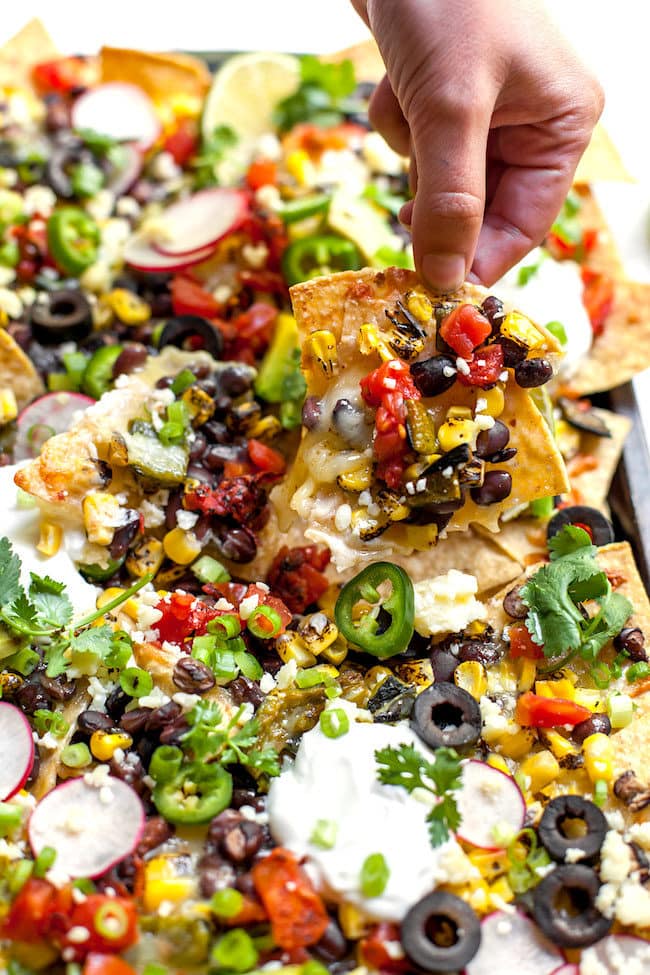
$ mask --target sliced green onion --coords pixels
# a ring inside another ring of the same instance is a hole
[[[349,730],[349,718],[346,712],[341,708],[332,708],[322,711],[319,718],[319,724],[322,731],[325,736],[332,739],[338,738],[346,734]]]
[[[231,972],[240,973],[248,972],[257,964],[259,954],[248,932],[241,928],[236,928],[223,935],[217,942],[212,950],[211,959],[219,967]]]
[[[342,690],[340,686],[336,685],[332,685],[325,688],[325,694],[328,699],[334,699],[342,695]]]
[[[16,505],[18,508],[23,510],[32,509],[37,506],[37,502],[35,498],[27,492],[22,489],[23,488],[18,487],[16,497]]]
[[[56,850],[52,847],[45,845],[36,858],[33,871],[35,877],[42,878],[53,865],[57,856]]]
[[[35,728],[39,735],[43,735],[49,732],[56,737],[63,737],[69,729],[69,724],[60,713],[54,712],[48,709],[37,709],[33,716]]]
[[[282,621],[278,611],[267,605],[260,605],[251,614],[247,621],[248,630],[256,637],[260,639],[271,639],[277,636],[280,632],[282,628]]]
[[[601,690],[608,688],[611,682],[612,676],[609,666],[605,662],[599,661],[591,669],[591,677],[596,687]]]
[[[210,901],[210,907],[213,913],[220,917],[227,918],[232,918],[237,916],[240,912],[244,903],[243,895],[237,890],[233,888],[226,888],[215,892]]]
[[[338,830],[338,825],[335,821],[324,819],[318,819],[310,837],[310,843],[323,849],[330,849],[335,846]]]
[[[315,959],[310,959],[301,966],[300,971],[300,975],[329,975],[328,970],[323,964]]]
[[[91,894],[96,892],[96,887],[92,880],[88,878],[78,878],[72,882],[72,887],[87,895]]]
[[[191,656],[205,664],[211,666],[218,644],[217,639],[213,636],[206,634],[193,638],[192,643]]]
[[[310,688],[315,686],[332,683],[333,678],[330,669],[327,665],[319,665],[304,669],[299,669],[296,675],[295,680],[296,685],[302,689]]]
[[[238,636],[241,632],[241,621],[237,615],[228,613],[220,616],[210,621],[207,626],[208,633],[228,638]]]
[[[180,770],[183,758],[183,753],[179,747],[168,745],[160,745],[153,753],[150,762],[149,773],[154,780],[158,783],[164,783],[170,781],[177,775]]]
[[[205,554],[192,564],[191,569],[193,573],[201,582],[215,584],[230,581],[231,577],[227,569],[217,560]]]
[[[530,502],[529,507],[530,514],[534,517],[539,518],[549,518],[553,512],[555,505],[554,498],[550,496],[547,497],[536,499]]]
[[[14,895],[18,893],[33,873],[34,865],[33,861],[24,859],[10,862],[7,866],[5,873],[9,894]]]
[[[188,369],[183,369],[174,379],[170,387],[175,396],[179,396],[194,383],[196,382],[196,376]]]
[[[639,680],[642,680],[650,676],[650,664],[644,661],[640,661],[631,665],[627,670],[626,675],[626,679],[629,684]]]
[[[169,975],[169,969],[165,966],[150,962],[145,965],[142,971],[142,975]]]
[[[608,788],[606,780],[597,780],[594,784],[594,790],[593,801],[597,806],[602,807],[608,799]]]
[[[234,653],[234,659],[242,674],[247,678],[255,681],[260,680],[263,675],[263,669],[259,662],[254,655],[244,650],[239,650]]]
[[[236,662],[234,654],[228,650],[220,650],[215,653],[213,659],[211,666],[216,680],[229,682],[237,677],[239,672],[239,668]]]
[[[557,321],[553,321],[546,323],[545,327],[559,342],[562,346],[566,346],[568,342],[567,334],[565,328],[561,322]]]
[[[150,674],[141,668],[133,667],[124,669],[120,675],[119,682],[122,689],[129,696],[135,698],[139,698],[150,694],[153,689],[153,680]]]
[[[10,832],[19,826],[22,820],[22,811],[20,807],[6,802],[0,802],[0,836],[5,836]]]
[[[81,965],[75,962],[67,962],[65,969],[65,975],[82,975],[82,969]]]
[[[375,853],[369,855],[365,860],[362,866],[360,877],[360,886],[362,894],[366,897],[370,898],[379,896],[385,891],[390,874],[390,870],[382,853]]]
[[[126,934],[129,924],[129,917],[125,908],[118,902],[114,900],[108,901],[101,905],[95,913],[93,920],[93,925],[97,933],[103,938],[109,941],[118,941]]]
[[[617,693],[610,696],[607,702],[607,708],[612,728],[619,729],[627,726],[633,720],[634,714],[634,703],[631,697],[626,694]]]
[[[78,743],[67,745],[61,750],[60,760],[66,767],[75,769],[79,768],[83,768],[91,764],[92,757],[88,747],[83,741]]]

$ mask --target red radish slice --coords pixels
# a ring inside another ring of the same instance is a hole
[[[85,395],[78,393],[62,391],[43,395],[23,409],[17,419],[17,434],[14,450],[14,458],[16,462],[36,457],[45,441],[51,436],[69,430],[77,413],[94,404],[95,400]]]
[[[583,950],[579,969],[580,975],[585,975],[589,972],[596,972],[600,975],[634,975],[650,972],[650,943],[643,939],[627,935],[608,935],[596,944]]]
[[[463,765],[462,784],[457,796],[458,809],[461,815],[461,822],[457,832],[459,837],[472,845],[485,849],[498,849],[502,846],[495,837],[495,831],[514,834],[520,831],[524,824],[526,809],[525,801],[521,791],[512,777],[480,761],[470,760]]]
[[[75,101],[72,108],[72,125],[76,129],[93,131],[121,142],[135,142],[144,152],[157,141],[161,131],[161,125],[151,101],[141,88],[128,83],[113,82],[99,85],[88,90]]]
[[[124,261],[135,269],[144,272],[175,272],[205,260],[211,256],[215,247],[211,246],[186,256],[170,256],[164,255],[154,248],[150,242],[141,235],[135,234],[126,242],[123,252]]]
[[[29,840],[34,854],[38,855],[47,846],[54,848],[57,854],[56,865],[71,877],[95,877],[103,873],[132,852],[139,842],[145,824],[145,812],[141,801],[133,789],[121,780],[109,776],[98,786],[87,782],[88,775],[64,782],[45,796],[34,809],[28,824]]]
[[[555,970],[551,975],[580,975],[580,971],[578,966],[570,963],[566,963]]]
[[[481,942],[478,952],[466,966],[465,975],[500,975],[507,972],[516,972],[516,975],[552,975],[563,962],[564,958],[560,950],[544,937],[535,924],[526,916],[516,911],[510,912],[498,911],[486,917],[481,923]]]
[[[141,152],[132,144],[126,144],[122,146],[124,153],[124,162],[110,177],[107,187],[116,197],[120,196],[128,192],[137,180],[143,165],[143,160]]]
[[[245,194],[238,190],[222,187],[218,187],[201,191],[186,199],[172,205],[164,211],[161,217],[168,231],[168,240],[153,246],[162,254],[172,256],[182,256],[191,254],[207,246],[214,246],[222,239],[241,225],[248,212],[248,202]]]
[[[22,788],[31,772],[34,760],[34,743],[32,730],[25,716],[18,708],[8,702],[0,701],[0,800],[4,801],[12,796]]]

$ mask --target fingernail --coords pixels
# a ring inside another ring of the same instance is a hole
[[[412,222],[413,208],[414,204],[412,200],[410,200],[402,206],[399,212],[398,217],[401,224],[410,229]]]
[[[464,256],[458,254],[438,253],[424,255],[422,262],[422,273],[427,282],[432,288],[444,292],[450,292],[458,289],[465,279],[466,265]]]

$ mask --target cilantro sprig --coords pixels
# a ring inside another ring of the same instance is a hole
[[[375,751],[379,779],[382,783],[403,787],[410,793],[419,788],[430,792],[438,801],[431,809],[427,815],[431,845],[437,847],[447,840],[450,834],[458,828],[461,819],[454,793],[460,788],[462,771],[460,758],[454,749],[443,747],[436,749],[433,761],[429,761],[412,745],[402,744],[396,748],[388,747]]]
[[[230,719],[226,719],[221,709],[216,705],[206,700],[197,703],[187,716],[190,728],[181,741],[182,749],[190,760],[201,764],[216,762],[222,765],[238,764],[272,776],[278,775],[280,770],[278,756],[275,750],[269,747],[258,749],[257,744],[259,728],[256,719],[251,719],[239,727],[244,708],[240,707]]]
[[[286,132],[297,124],[308,122],[324,127],[335,125],[343,120],[346,111],[358,109],[362,106],[352,102],[350,98],[356,87],[354,67],[351,61],[345,60],[339,63],[326,63],[311,55],[306,55],[301,58],[301,80],[298,89],[278,104],[274,113],[275,124],[281,132]]]
[[[590,663],[596,662],[600,652],[621,630],[634,610],[627,598],[613,591],[606,574],[596,560],[597,550],[585,530],[573,525],[566,525],[549,542],[550,562],[539,569],[520,590],[521,597],[528,610],[526,625],[534,642],[543,648],[544,655],[554,661],[548,671],[562,667],[577,654]],[[593,603],[595,610],[592,614],[584,613],[585,602]]]
[[[122,604],[151,580],[151,575],[144,576],[108,604],[73,623],[73,606],[65,591],[65,584],[30,572],[30,583],[26,591],[20,581],[21,561],[7,537],[0,537],[0,637],[14,642],[17,652],[29,645],[41,650],[47,665],[45,674],[52,678],[64,674],[75,657],[86,656],[109,663],[118,645],[124,640],[124,635],[108,625],[92,626],[96,621]]]

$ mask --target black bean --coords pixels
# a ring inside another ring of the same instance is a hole
[[[409,370],[416,386],[423,396],[437,396],[451,388],[456,380],[456,364],[454,359],[446,355],[439,355],[412,364]]]
[[[205,423],[201,428],[202,432],[207,438],[210,443],[227,444],[230,439],[226,425],[213,419]]]
[[[136,342],[126,344],[113,366],[113,379],[123,374],[129,374],[143,366],[148,356],[148,350],[145,345]]]
[[[528,608],[523,601],[521,597],[521,586],[516,586],[506,594],[503,600],[503,607],[505,611],[511,618],[520,620],[525,618],[528,613]]]
[[[141,796],[147,795],[148,788],[143,781],[145,774],[145,767],[141,758],[136,752],[132,751],[123,758],[119,760],[114,756],[110,759],[109,767],[112,775],[120,779],[130,786]]]
[[[644,635],[641,629],[637,627],[626,627],[614,638],[614,646],[617,651],[626,653],[634,662],[647,661],[648,657],[644,645]]]
[[[233,809],[226,809],[211,820],[208,829],[208,840],[214,848],[219,848],[227,832],[236,825],[244,821],[245,817],[239,812]]]
[[[594,713],[591,717],[573,727],[572,736],[577,743],[582,744],[586,738],[594,734],[599,733],[607,735],[611,734],[611,723],[609,717],[603,713]]]
[[[143,707],[139,707],[125,713],[120,720],[120,727],[130,735],[134,737],[144,732],[146,724],[151,714],[151,710]]]
[[[251,388],[252,382],[250,370],[240,365],[233,364],[223,369],[218,375],[220,389],[229,396],[235,398],[241,395]]]
[[[471,489],[470,493],[473,501],[480,506],[486,506],[503,501],[509,496],[512,490],[512,477],[507,471],[501,470],[491,470],[485,473],[483,485],[480,487]]]
[[[179,746],[181,743],[189,727],[187,720],[184,716],[182,716],[164,727],[159,736],[161,744]]]
[[[70,126],[70,107],[68,103],[60,98],[49,102],[47,106],[46,115],[44,124],[47,131],[52,133],[64,130],[69,130]]]
[[[339,925],[335,919],[331,918],[329,924],[319,942],[314,945],[312,949],[317,956],[326,962],[332,962],[342,959],[347,953],[348,947],[347,942]]]
[[[510,438],[510,433],[508,427],[501,420],[496,420],[494,424],[490,429],[481,431],[477,437],[475,453],[480,459],[485,459],[502,450],[507,446]]]
[[[481,306],[481,310],[483,314],[489,321],[493,328],[493,334],[498,332],[501,323],[505,316],[503,302],[498,298],[494,296],[488,296],[483,302]]]
[[[302,425],[308,430],[312,430],[318,425],[321,415],[321,402],[319,398],[315,396],[310,396],[305,399],[302,410]]]
[[[225,856],[232,862],[238,864],[248,861],[258,852],[262,845],[264,837],[264,831],[258,823],[244,819],[227,831],[221,842],[221,848]]]
[[[198,865],[200,894],[203,898],[210,898],[216,891],[234,887],[236,880],[236,873],[234,867],[217,854],[210,854],[201,858]]]
[[[27,714],[31,714],[40,709],[50,709],[51,700],[39,684],[31,682],[25,682],[16,692],[14,698],[15,703]]]
[[[213,397],[216,395],[218,387],[216,379],[213,377],[209,376],[197,382],[198,387],[209,396]]]
[[[253,878],[252,873],[248,871],[238,875],[235,885],[236,889],[241,893],[249,897],[257,899],[257,892]]]
[[[553,366],[549,360],[542,358],[533,358],[524,360],[515,366],[515,380],[520,387],[527,388],[532,388],[541,386],[548,382],[553,376]]]
[[[189,480],[195,480],[213,487],[214,483],[214,477],[212,473],[204,468],[200,463],[193,463],[188,465],[187,476]]]
[[[207,440],[205,436],[202,432],[197,432],[190,446],[190,450],[189,455],[191,461],[196,461],[202,458],[207,446]]]
[[[217,543],[224,557],[234,562],[245,563],[252,561],[257,553],[257,543],[255,537],[251,531],[244,527],[236,527],[222,526],[215,531]]]
[[[114,721],[106,714],[97,710],[92,709],[81,713],[77,720],[77,730],[83,734],[89,736],[98,731],[102,731],[106,732],[114,729]]]
[[[126,553],[140,531],[140,513],[134,509],[124,509],[123,516],[124,523],[115,529],[114,535],[109,547],[111,558],[117,560],[121,559]]]
[[[266,803],[265,797],[257,794],[254,790],[243,788],[234,788],[231,801],[233,809],[238,809],[242,806],[251,806],[257,812],[261,812],[265,809]]]
[[[251,703],[255,709],[261,704],[265,696],[257,683],[241,675],[228,685],[228,691],[229,691],[234,703],[238,706],[245,703]]]
[[[188,693],[201,694],[205,693],[215,686],[216,681],[213,673],[207,665],[189,655],[185,655],[175,664],[172,676],[173,683],[183,692]]]
[[[45,675],[40,675],[40,684],[49,697],[57,701],[64,702],[69,700],[75,694],[76,686],[74,681],[68,681],[66,677],[62,676],[55,678],[50,678]]]
[[[495,664],[502,657],[502,651],[499,645],[489,640],[478,640],[472,640],[464,641],[458,645],[457,652],[459,662],[477,661],[487,668]]]
[[[446,682],[453,681],[453,674],[460,661],[451,651],[443,647],[439,648],[433,647],[431,655],[431,660],[434,678],[438,682]]]
[[[490,462],[496,464],[501,464],[507,462],[516,456],[517,452],[517,448],[511,447],[497,452],[490,457]]]
[[[169,388],[172,386],[175,377],[171,376],[165,376],[158,379],[155,385],[155,387],[159,389],[164,389]]]
[[[113,720],[116,723],[120,721],[128,705],[132,699],[118,686],[107,696],[105,708],[108,714]]]
[[[139,843],[137,847],[137,852],[139,856],[143,856],[156,848],[169,839],[173,834],[173,829],[162,816],[153,816],[147,820]]]
[[[502,336],[500,336],[497,343],[501,345],[503,353],[504,366],[510,368],[514,368],[526,358],[528,348]]]
[[[181,706],[175,702],[169,701],[164,705],[149,712],[149,716],[146,723],[146,732],[152,732],[159,731],[180,717],[182,712]]]

